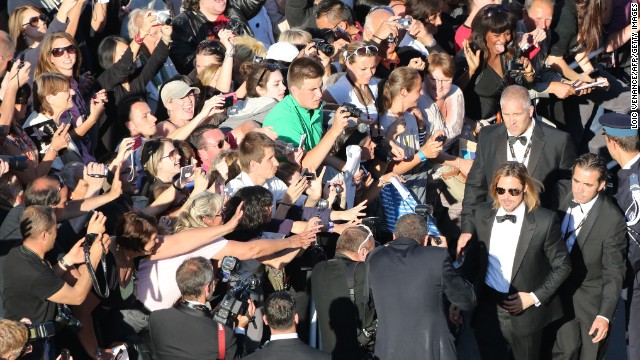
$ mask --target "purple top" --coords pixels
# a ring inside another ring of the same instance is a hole
[[[609,34],[616,32],[622,29],[627,26],[630,22],[630,12],[631,2],[637,3],[637,0],[612,0],[612,11],[611,18],[609,22],[605,27],[605,32]]]
[[[82,124],[85,121],[89,114],[89,110],[87,107],[85,102],[78,89],[78,83],[73,77],[70,81],[70,87],[77,93],[73,98],[74,106],[61,116],[61,119],[69,119],[71,124],[75,128]],[[97,161],[90,151],[91,147],[91,141],[89,136],[90,132],[75,143],[79,145],[85,165],[86,164]]]

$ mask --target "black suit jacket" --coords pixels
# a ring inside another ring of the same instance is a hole
[[[476,303],[476,297],[472,286],[452,266],[450,257],[446,249],[437,247],[423,246],[409,238],[399,238],[374,251],[367,260],[369,267],[369,283],[379,321],[375,349],[375,356],[380,360],[445,359],[456,359],[456,352],[452,337],[448,329],[443,300],[443,294],[452,303],[466,311],[472,310]]]
[[[372,308],[365,274],[366,264],[356,262],[344,255],[338,253],[333,259],[317,263],[312,270],[311,281],[311,293],[317,311],[322,343],[322,350],[331,353],[334,360],[344,359],[349,360],[356,359],[362,351],[357,338],[359,330],[371,324],[376,311]],[[347,266],[352,267],[355,303],[351,299],[347,279]],[[365,285],[367,290],[365,295]]]
[[[566,247],[562,240],[560,232],[560,226],[557,215],[553,212],[542,208],[538,208],[525,214],[520,235],[516,249],[512,272],[511,284],[509,293],[526,292],[533,292],[542,304],[538,307],[532,306],[520,314],[511,316],[513,332],[522,336],[528,336],[538,331],[551,322],[560,318],[563,314],[561,304],[558,297],[554,295],[571,272],[571,264]],[[485,243],[487,251],[491,249],[490,239],[497,210],[493,209],[492,203],[485,202],[481,204],[474,210],[471,224],[474,228],[472,232],[479,239],[474,241],[481,241]],[[481,274],[483,279],[487,276],[484,270]]]
[[[262,349],[260,349],[244,358],[247,360],[280,360],[284,359],[291,360],[331,360],[331,355],[313,348],[296,338],[294,339],[285,339],[270,341],[266,343]]]
[[[540,122],[535,122],[532,137],[532,144],[527,167],[529,174],[544,185],[544,190],[541,194],[542,206],[549,209],[556,209],[561,198],[570,191],[570,169],[576,157],[575,149],[568,134]],[[507,130],[505,125],[503,123],[484,127],[480,133],[475,158],[466,182],[462,213],[462,224],[461,229],[463,233],[471,233],[471,211],[481,203],[490,200],[488,189],[493,179],[496,169],[507,161]]]
[[[179,303],[176,307],[152,312],[150,316],[150,334],[156,356],[158,360],[176,360],[180,359],[205,360],[211,360],[218,359],[218,323],[214,321],[212,317],[203,311],[193,309]],[[225,326],[225,343],[226,347],[225,360],[239,359],[242,355],[241,346],[237,346],[233,330]]]
[[[601,193],[589,212],[585,221],[581,227],[570,253],[573,269],[570,276],[561,288],[563,303],[566,314],[571,319],[574,315],[580,322],[591,324],[598,314],[612,320],[613,316],[621,291],[623,279],[626,269],[625,259],[626,243],[626,222],[621,212],[610,199]],[[562,202],[559,213],[562,220],[565,216],[572,196],[568,195]]]

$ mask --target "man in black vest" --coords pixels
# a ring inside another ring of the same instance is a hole
[[[621,291],[625,272],[626,230],[625,220],[619,209],[603,192],[606,182],[607,170],[605,161],[597,155],[588,153],[580,156],[576,161],[573,169],[572,192],[562,201],[559,213],[562,219],[561,228],[564,240],[572,262],[573,271],[560,289],[565,315],[558,331],[553,353],[553,359],[574,359],[589,360],[602,359],[606,353],[607,337]]]
[[[150,333],[156,356],[160,360],[181,360],[222,359],[228,360],[241,358],[243,352],[242,342],[249,319],[245,316],[238,316],[238,324],[235,330],[214,321],[209,308],[206,304],[209,297],[214,293],[214,270],[210,261],[202,257],[195,257],[186,260],[181,264],[176,272],[176,280],[182,296],[174,308],[159,310],[151,313],[150,320]],[[248,316],[253,316],[255,308],[251,301],[247,312]]]
[[[347,359],[358,359],[364,357],[363,348],[359,345],[358,336],[362,331],[370,326],[375,315],[369,296],[365,295],[368,291],[366,280],[364,262],[367,256],[375,247],[375,242],[369,229],[361,225],[346,229],[338,239],[336,247],[336,254],[332,260],[320,262],[313,268],[311,280],[312,295],[317,311],[322,343],[322,350],[331,353],[334,360]]]

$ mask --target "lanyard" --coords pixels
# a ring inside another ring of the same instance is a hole
[[[347,79],[356,92],[356,96],[361,103],[365,109],[366,114],[369,121],[372,121],[368,108],[368,105],[364,96],[364,95],[358,86],[355,85],[354,81],[350,78],[348,73],[345,74],[345,75]],[[368,84],[367,83],[366,88],[371,98],[375,105],[375,103],[376,98],[373,93]],[[372,136],[372,135],[371,125],[369,128],[370,136]]]
[[[520,163],[521,163],[526,166],[525,162],[530,152],[531,146],[532,146],[532,142],[530,139],[529,141],[522,160]],[[510,151],[513,161],[520,162],[517,160],[516,156],[515,151],[512,144],[509,143],[508,146],[509,144]]]
[[[570,217],[566,227],[564,231],[563,242],[565,242],[575,233],[583,226],[586,220],[589,213],[585,214],[583,218],[579,223],[578,226],[574,227],[574,229],[568,232],[569,228],[569,226],[573,218],[572,214],[573,212],[573,207],[570,212]]]

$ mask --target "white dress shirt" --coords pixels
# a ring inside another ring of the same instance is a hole
[[[527,142],[523,145],[517,140],[513,145],[514,152],[516,156],[514,160],[510,148],[508,141],[506,145],[507,148],[507,161],[515,161],[521,163],[528,167],[528,163],[531,156],[531,149],[526,159],[523,160],[527,147],[531,141],[532,137],[533,129],[535,125],[535,121],[532,122],[528,129],[521,135],[527,138]],[[514,136],[508,130],[507,131],[507,136]]]
[[[270,341],[288,339],[296,339],[298,338],[298,334],[296,333],[290,333],[288,334],[272,334],[270,337]]]
[[[267,180],[263,186],[265,188],[271,192],[273,196],[273,214],[275,214],[277,203],[282,201],[288,188],[284,182],[276,177]],[[235,178],[228,182],[225,188],[225,192],[228,197],[232,196],[240,189],[246,187],[255,185],[247,173],[243,171]],[[307,196],[302,195],[295,204],[296,205],[303,206]]]
[[[519,239],[526,208],[523,201],[511,214],[516,216],[515,224],[508,220],[498,223],[497,216],[502,216],[507,214],[502,207],[498,210],[493,226],[490,239],[488,266],[485,282],[489,286],[499,292],[508,293],[511,279],[515,254]]]
[[[582,226],[581,223],[586,220],[587,215],[597,200],[598,196],[597,195],[591,200],[584,204],[579,204],[573,208],[569,207],[564,218],[561,226],[563,238],[565,238],[566,234],[571,233],[571,235],[566,240],[566,244],[568,252],[571,252],[573,246]]]

